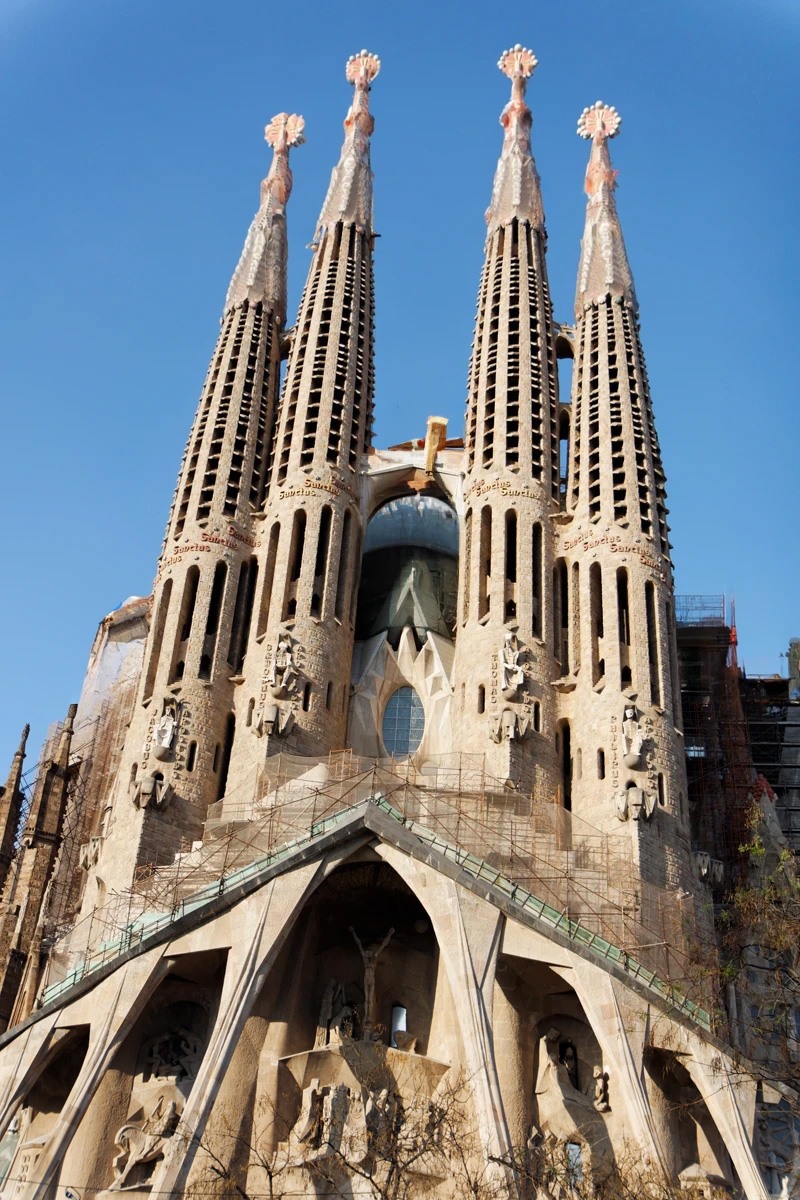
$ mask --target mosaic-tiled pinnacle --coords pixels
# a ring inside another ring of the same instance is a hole
[[[636,308],[635,289],[614,199],[617,172],[612,168],[607,141],[617,134],[622,120],[614,108],[597,101],[594,105],[583,110],[578,122],[578,136],[593,140],[585,181],[585,189],[588,199],[575,302],[576,313],[610,295],[623,296],[631,307]]]
[[[501,115],[500,122],[504,129],[504,143],[495,175],[491,201],[486,216],[489,236],[515,219],[529,222],[533,228],[544,229],[544,217],[539,178],[532,155],[531,142],[532,114],[525,100],[527,82],[538,63],[533,52],[517,44],[501,56],[497,66],[512,80],[512,96]]]
[[[292,189],[292,175],[289,165],[289,149],[303,142],[304,120],[300,115],[282,113],[275,116],[265,129],[265,139],[273,149],[273,160],[267,177],[262,181],[260,206],[251,224],[240,259],[231,281],[225,303],[225,313],[246,301],[254,304],[260,302],[283,323],[286,315],[286,277],[287,245],[285,207]]]
[[[374,119],[369,110],[369,95],[371,84],[380,71],[380,58],[363,49],[347,61],[346,77],[355,89],[352,103],[344,122],[345,137],[339,162],[333,170],[329,187],[319,218],[318,229],[329,228],[338,222],[354,225],[360,229],[372,229],[373,194],[373,175],[370,164],[370,138],[374,128]]]

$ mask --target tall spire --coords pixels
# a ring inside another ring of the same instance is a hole
[[[231,280],[225,304],[225,314],[247,300],[252,304],[261,301],[266,309],[271,309],[282,323],[286,318],[286,272],[287,252],[285,206],[292,189],[292,175],[289,163],[289,149],[303,143],[304,120],[300,115],[281,113],[274,116],[265,129],[265,140],[273,149],[273,159],[268,175],[261,183],[261,202],[247,235],[241,257]]]
[[[504,129],[504,141],[495,176],[491,201],[486,216],[489,237],[497,229],[507,225],[515,218],[529,222],[533,228],[544,230],[544,217],[539,178],[532,155],[531,144],[532,113],[525,100],[527,82],[539,62],[531,51],[518,44],[502,54],[497,66],[512,81],[512,96],[501,115],[500,122]]]
[[[5,788],[0,790],[0,890],[3,886],[13,855],[14,844],[23,798],[21,788],[22,773],[27,739],[30,731],[30,726],[26,724],[23,729],[18,749],[13,757]]]
[[[593,142],[586,173],[585,188],[588,200],[576,295],[576,312],[608,295],[624,296],[632,310],[637,308],[634,286],[614,199],[617,172],[612,168],[607,141],[617,134],[622,120],[615,109],[598,100],[593,106],[584,109],[578,121],[578,135]]]
[[[344,122],[345,137],[339,162],[333,170],[329,187],[319,218],[318,228],[328,228],[338,221],[365,230],[372,230],[372,194],[373,176],[370,164],[370,138],[374,128],[374,119],[369,110],[369,95],[371,83],[378,75],[380,68],[380,58],[366,50],[350,57],[346,65],[346,78],[355,88],[353,100]]]

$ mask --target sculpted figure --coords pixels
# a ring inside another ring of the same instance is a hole
[[[281,697],[291,694],[298,678],[298,672],[294,654],[294,648],[288,636],[282,635],[279,639],[275,652],[267,682],[271,688],[274,696]]]
[[[141,1125],[129,1124],[122,1126],[115,1136],[115,1142],[121,1152],[112,1160],[115,1177],[108,1190],[126,1190],[126,1182],[136,1166],[154,1163],[164,1155],[167,1141],[175,1131],[179,1118],[176,1102],[171,1100],[164,1108],[164,1097],[160,1096],[152,1112]],[[127,1185],[127,1188],[138,1188],[145,1181],[141,1180]]]
[[[591,1085],[593,1092],[593,1104],[595,1109],[599,1112],[610,1112],[610,1105],[608,1099],[608,1074],[602,1070],[600,1065],[596,1064],[593,1068],[593,1080]]]
[[[379,944],[364,948],[352,925],[350,931],[356,942],[364,964],[364,1015],[363,1036],[366,1040],[374,1027],[375,977],[378,958],[388,944],[395,932],[395,927],[391,927],[383,941]]]
[[[339,1083],[330,1088],[324,1096],[322,1108],[322,1134],[321,1141],[323,1149],[328,1148],[334,1152],[340,1149],[350,1103],[350,1092],[345,1084]]]
[[[334,978],[330,978],[326,986],[321,1003],[314,1045],[314,1049],[324,1048],[328,1043],[333,1027],[340,1035],[345,1013],[349,1016],[350,1010],[346,1000],[345,988]]]
[[[297,1141],[307,1148],[316,1148],[319,1144],[322,1128],[323,1090],[320,1086],[320,1080],[315,1078],[303,1092],[300,1113],[290,1134],[290,1141]]]
[[[511,631],[506,631],[501,656],[501,689],[506,699],[517,699],[524,683],[524,672],[520,662],[521,656],[521,651],[516,634]]]
[[[527,734],[529,722],[527,718],[518,716],[511,708],[504,708],[498,716],[490,719],[490,735],[495,742],[499,743],[505,740],[521,740]]]
[[[638,719],[636,707],[629,705],[625,707],[622,725],[622,753],[624,764],[630,768],[636,768],[640,763],[644,736]]]
[[[155,757],[162,760],[170,757],[177,731],[179,712],[177,702],[173,699],[169,698],[164,701],[162,714],[154,728],[153,735],[153,752]]]

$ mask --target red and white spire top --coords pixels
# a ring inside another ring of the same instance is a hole
[[[617,136],[621,123],[621,117],[615,108],[599,101],[584,109],[578,120],[577,132],[580,137],[593,141],[585,179],[585,189],[588,199],[576,297],[576,312],[580,312],[593,303],[598,303],[610,295],[623,296],[632,306],[636,306],[635,290],[614,199],[617,173],[612,167],[608,146],[609,139]]]
[[[539,63],[532,51],[518,44],[501,54],[497,67],[512,81],[512,97],[501,114],[500,122],[504,129],[504,143],[495,176],[491,202],[486,214],[489,236],[515,219],[527,221],[535,228],[544,230],[544,218],[539,179],[531,149],[531,132],[533,117],[525,99],[526,83]]]
[[[247,301],[254,303],[261,302],[283,322],[286,315],[286,268],[287,252],[285,208],[292,189],[292,174],[289,164],[289,150],[303,143],[304,118],[295,114],[279,113],[265,127],[265,140],[273,148],[273,158],[268,174],[261,184],[260,207],[251,224],[240,259],[229,286],[225,307],[225,313]]]
[[[353,224],[363,230],[372,230],[372,187],[373,177],[370,165],[370,138],[374,129],[374,119],[369,109],[369,95],[372,82],[379,74],[381,63],[378,57],[365,49],[348,59],[345,71],[347,80],[355,87],[353,99],[344,122],[345,137],[339,162],[333,170],[329,187],[318,222],[318,232],[339,222]]]

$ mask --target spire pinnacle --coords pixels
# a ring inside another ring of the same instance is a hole
[[[617,173],[612,167],[607,142],[618,134],[621,119],[616,109],[598,100],[593,106],[584,109],[578,121],[577,131],[579,136],[592,142],[590,157],[586,172],[585,189],[588,199],[576,297],[576,312],[611,295],[624,296],[632,306],[636,306],[635,292],[614,198]]]
[[[333,170],[329,187],[318,222],[318,231],[329,227],[339,221],[365,229],[372,228],[372,175],[369,152],[370,140],[374,127],[374,119],[369,109],[369,95],[372,81],[378,76],[381,64],[379,58],[365,49],[348,59],[345,70],[346,78],[355,88],[353,99],[344,122],[345,137],[339,162]]]
[[[304,118],[296,114],[278,113],[266,126],[265,139],[274,151],[269,172],[261,185],[260,206],[250,227],[240,259],[231,281],[225,303],[225,313],[247,300],[255,303],[260,301],[272,309],[282,322],[285,318],[286,302],[286,256],[285,207],[292,190],[292,174],[289,164],[289,150],[303,143]]]
[[[499,69],[512,81],[511,98],[501,114],[500,123],[504,129],[504,141],[495,176],[491,201],[486,214],[489,235],[516,219],[529,221],[534,228],[544,230],[544,218],[539,179],[532,155],[530,137],[533,119],[525,98],[526,84],[539,62],[531,51],[518,44],[502,54],[498,62]]]

